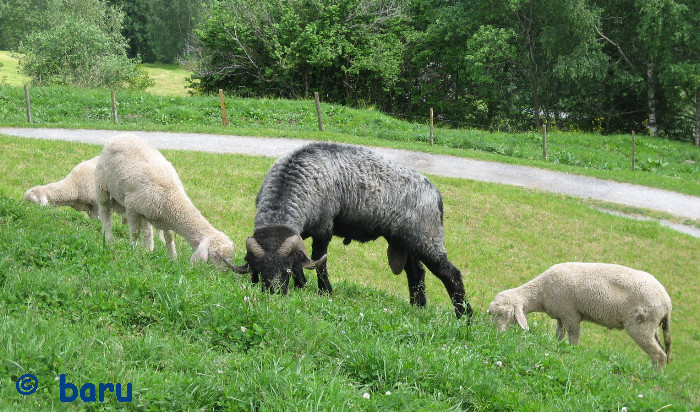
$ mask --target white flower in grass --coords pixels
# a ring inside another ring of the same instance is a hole
[[[362,312],[359,313],[360,318],[364,319],[362,318],[364,318],[364,313]]]
[[[639,394],[638,396],[639,398],[643,398],[645,396],[643,394]]]
[[[500,367],[504,366],[503,365],[502,361],[499,360],[495,362],[496,366]]]
[[[364,399],[370,399],[370,397],[371,397],[369,393],[364,393],[363,396]]]
[[[385,395],[390,396],[391,395],[391,391],[386,391]]]
[[[250,300],[249,296],[244,296],[243,300],[245,303],[249,303],[250,301]]]
[[[627,407],[623,407],[619,410],[622,412],[627,412]]]
[[[241,332],[246,332],[247,330],[248,329],[244,326],[241,326]]]

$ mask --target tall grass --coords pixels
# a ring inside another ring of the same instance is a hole
[[[318,296],[312,273],[310,285],[284,296],[264,294],[245,277],[218,271],[209,265],[188,266],[190,247],[178,237],[179,259],[170,262],[161,242],[152,253],[130,247],[125,227],[116,222],[116,245],[104,247],[98,222],[72,210],[43,208],[20,201],[27,187],[61,179],[76,163],[99,153],[99,146],[0,137],[0,311],[0,396],[4,406],[29,410],[61,409],[56,378],[63,373],[71,383],[132,382],[135,396],[128,409],[145,410],[620,410],[695,409],[700,402],[699,383],[700,352],[697,316],[700,295],[697,284],[700,241],[649,222],[631,221],[599,213],[575,199],[504,186],[444,178],[431,178],[444,195],[447,245],[451,260],[462,270],[466,288],[477,313],[471,328],[455,318],[443,286],[429,273],[426,278],[428,306],[423,310],[408,306],[406,279],[389,274],[385,241],[364,244],[331,242],[328,271],[335,290],[332,297]],[[483,312],[496,292],[528,280],[555,263],[576,260],[620,263],[651,272],[666,286],[674,302],[671,328],[675,359],[662,374],[651,368],[648,358],[625,333],[583,323],[581,345],[575,348],[554,338],[552,322],[539,313],[530,315],[531,332],[515,329],[498,335]],[[187,192],[205,216],[237,242],[236,261],[242,263],[243,239],[252,233],[255,193],[271,159],[186,152],[164,151],[181,176]],[[15,391],[14,378],[33,372],[41,384],[38,392],[25,398]],[[114,397],[108,397],[110,407],[117,407]]]

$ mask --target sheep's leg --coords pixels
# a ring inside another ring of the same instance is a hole
[[[652,365],[661,370],[663,369],[667,359],[666,353],[658,340],[655,336],[658,332],[656,326],[651,326],[647,323],[641,324],[625,325],[625,329],[631,338],[649,355]]]
[[[170,259],[176,259],[177,255],[174,240],[173,230],[163,230],[162,233],[164,242],[166,246],[168,254]]]
[[[332,236],[324,236],[322,237],[313,237],[312,246],[312,254],[311,259],[315,261],[327,254],[327,250]],[[332,287],[328,279],[328,274],[325,260],[315,268],[317,273],[319,290],[321,294],[332,294]]]
[[[89,218],[92,219],[99,219],[98,208],[97,206],[93,205],[92,205],[87,208],[87,213]]]
[[[303,268],[300,263],[295,263],[292,268],[292,274],[294,282],[294,286],[297,288],[302,288],[306,285],[307,281],[307,280],[303,272]]]
[[[561,319],[555,319],[557,320],[557,324],[556,335],[559,340],[563,340],[565,338],[566,332],[562,322]]]
[[[141,218],[141,239],[142,247],[150,251],[154,251],[153,227],[145,218]]]
[[[426,305],[425,290],[425,271],[422,263],[411,254],[409,254],[404,268],[406,272],[409,289],[409,296],[411,305],[422,307]]]
[[[455,308],[456,317],[459,318],[466,312],[470,323],[473,312],[470,304],[464,300],[465,292],[460,271],[448,260],[445,254],[436,259],[421,259],[432,273],[442,281]]]
[[[101,202],[98,207],[98,214],[102,224],[102,232],[104,240],[107,244],[111,244],[114,242],[112,230],[112,210],[109,201],[107,203]]]
[[[136,213],[131,211],[127,210],[126,214],[130,232],[130,239],[132,247],[135,248],[138,242],[139,237],[141,228],[142,217]]]
[[[578,345],[579,341],[580,331],[580,323],[581,319],[579,317],[574,319],[566,319],[563,321],[563,325],[568,333],[568,337],[570,345]]]

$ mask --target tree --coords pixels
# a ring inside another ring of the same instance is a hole
[[[404,31],[400,23],[405,17],[400,6],[393,0],[264,0],[257,2],[231,0],[215,4],[211,17],[201,30],[197,31],[200,47],[188,56],[202,89],[209,91],[223,88],[244,95],[266,96],[271,95],[296,98],[309,95],[312,90],[321,90],[327,100],[352,104],[364,101],[381,104],[387,93],[398,77],[402,58]]]
[[[192,40],[195,28],[203,21],[203,16],[211,1],[170,0],[151,0],[149,4],[148,35],[153,52],[156,60],[165,63],[174,63],[183,53],[187,42]]]
[[[146,62],[153,62],[157,60],[153,48],[149,31],[149,24],[152,17],[152,13],[151,6],[152,0],[108,0],[109,4],[114,6],[119,9],[124,13],[124,19],[122,27],[122,34],[126,38],[128,45],[127,53],[130,58],[138,58]]]
[[[15,51],[29,32],[47,27],[48,19],[46,12],[48,5],[52,0],[35,0],[31,1],[21,0],[0,0],[0,50],[8,50]]]
[[[650,134],[655,136],[661,133],[672,136],[682,136],[692,123],[682,115],[692,109],[696,100],[697,84],[693,79],[697,77],[698,47],[697,43],[698,5],[693,2],[684,3],[676,0],[627,0],[600,2],[603,13],[602,26],[596,28],[598,34],[606,43],[606,53],[612,57],[613,67],[607,79],[609,93],[603,98],[612,111],[630,112],[637,124],[644,122]]]
[[[108,6],[101,0],[54,0],[50,3],[47,13],[49,23],[46,28],[30,33],[20,47],[20,66],[23,72],[37,82],[48,83],[70,84],[88,87],[104,86],[115,87],[127,84],[132,87],[145,88],[151,83],[145,72],[135,62],[126,56],[126,42],[121,33],[123,14],[118,10]]]

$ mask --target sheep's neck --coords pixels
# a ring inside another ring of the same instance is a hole
[[[525,314],[533,312],[544,312],[545,310],[543,303],[543,291],[539,279],[536,278],[531,281],[519,287],[518,289],[523,299],[523,310]]]
[[[193,249],[196,249],[205,237],[216,231],[216,230],[193,204],[188,200],[187,205],[180,210],[177,218],[172,220],[172,230],[181,235],[186,239]]]

